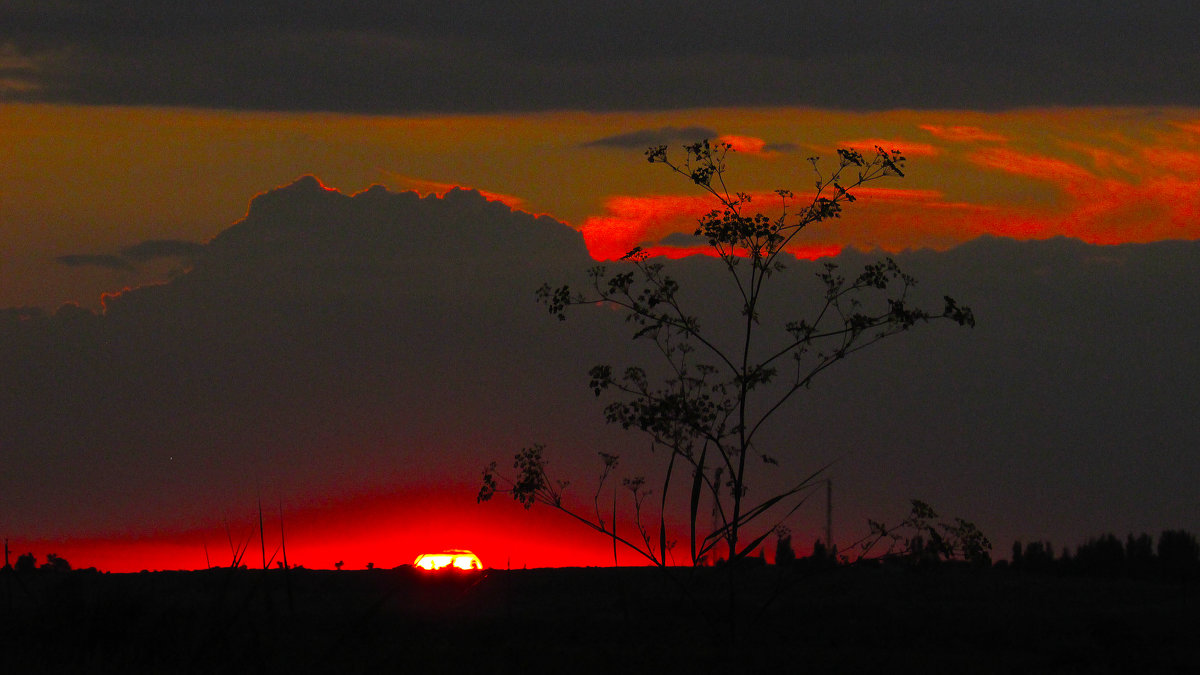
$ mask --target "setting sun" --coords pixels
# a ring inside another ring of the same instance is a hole
[[[468,550],[450,550],[439,553],[422,554],[415,559],[414,566],[427,570],[433,571],[448,567],[464,570],[475,570],[482,569],[481,561],[475,554]]]

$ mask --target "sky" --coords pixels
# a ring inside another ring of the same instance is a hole
[[[889,252],[915,273],[933,300],[948,292],[974,308],[980,323],[972,332],[932,325],[889,342],[822,379],[770,437],[786,458],[780,474],[807,472],[834,458],[839,541],[865,534],[866,519],[898,520],[912,496],[981,525],[1003,554],[1014,537],[1074,545],[1102,532],[1200,530],[1195,389],[1200,199],[1200,53],[1191,47],[1200,17],[1192,2],[1002,3],[901,2],[757,3],[734,14],[715,2],[563,5],[462,3],[23,2],[0,3],[0,318],[0,449],[8,465],[0,480],[0,531],[14,546],[116,571],[226,564],[262,510],[286,526],[289,561],[315,567],[405,564],[427,548],[474,548],[488,565],[612,564],[611,546],[554,512],[473,500],[482,465],[540,441],[579,487],[594,479],[596,453],[619,448],[629,470],[650,469],[642,440],[603,424],[602,406],[585,386],[593,363],[644,361],[615,317],[583,311],[560,325],[532,302],[539,283],[569,279],[638,245],[672,259],[681,278],[706,289],[714,273],[688,234],[713,204],[686,181],[644,161],[645,147],[714,138],[731,144],[730,177],[769,212],[776,187],[805,194],[839,147],[900,149],[906,176],[867,187],[842,219],[807,230],[789,252],[797,258],[779,292],[802,299],[820,257],[852,266]],[[825,518],[815,507],[788,522],[800,541],[815,539]]]

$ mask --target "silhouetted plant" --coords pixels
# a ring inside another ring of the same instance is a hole
[[[889,176],[902,177],[903,156],[877,147],[873,156],[841,148],[832,175],[823,175],[818,158],[809,158],[816,176],[816,192],[810,201],[796,210],[792,191],[777,190],[778,216],[751,211],[752,195],[731,190],[726,183],[728,144],[704,141],[685,146],[681,163],[669,157],[666,145],[649,148],[646,159],[682,176],[714,198],[716,208],[699,220],[696,233],[723,264],[729,291],[741,306],[729,320],[738,330],[735,347],[723,346],[684,304],[679,283],[639,247],[629,252],[615,269],[599,265],[590,271],[590,288],[584,292],[544,284],[537,294],[552,315],[565,320],[568,308],[601,304],[621,310],[634,329],[633,339],[651,344],[670,374],[659,380],[644,368],[597,365],[590,370],[590,386],[596,395],[610,397],[604,413],[608,422],[647,433],[662,457],[661,475],[655,480],[657,523],[648,526],[647,499],[651,493],[643,476],[625,479],[632,496],[637,537],[617,536],[616,523],[599,513],[588,514],[563,501],[567,482],[549,477],[541,444],[525,448],[514,457],[515,477],[502,476],[494,461],[485,469],[479,502],[506,491],[527,508],[538,502],[551,506],[633,549],[656,565],[667,565],[673,542],[667,538],[668,497],[677,481],[684,481],[689,495],[686,519],[689,529],[686,557],[693,565],[714,555],[714,548],[723,543],[731,563],[750,555],[785,517],[794,512],[823,469],[801,477],[779,493],[753,502],[746,500],[756,465],[768,470],[779,463],[758,440],[767,423],[822,372],[853,353],[934,318],[974,326],[972,311],[947,297],[936,311],[912,306],[907,295],[915,282],[889,258],[866,266],[861,273],[846,277],[835,263],[826,263],[818,275],[824,290],[813,315],[790,318],[781,334],[765,337],[760,312],[765,288],[784,271],[784,252],[798,234],[812,224],[838,217],[860,186]],[[712,502],[716,523],[707,532],[699,506],[704,495]],[[616,463],[616,456],[603,454],[601,489]],[[746,537],[746,527],[760,527]]]
[[[978,566],[987,566],[991,564],[990,552],[992,547],[990,541],[974,523],[957,517],[951,522],[934,522],[939,517],[934,509],[924,502],[914,499],[908,516],[896,526],[889,527],[880,522],[868,520],[870,533],[857,544],[859,548],[858,560],[902,558],[914,562],[933,562],[959,560]],[[882,552],[878,551],[879,545],[887,545]]]
[[[340,571],[344,564],[344,561],[340,561],[334,562],[334,566],[336,570]]]
[[[28,573],[37,570],[36,556],[30,552],[29,552],[18,556],[15,566],[16,573]]]

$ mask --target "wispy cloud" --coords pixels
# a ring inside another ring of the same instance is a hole
[[[713,139],[719,135],[716,131],[707,127],[697,126],[679,127],[667,126],[659,128],[638,130],[605,137],[584,143],[582,147],[606,147],[630,149],[644,149],[651,146],[667,144],[674,142],[692,143],[704,139]]]
[[[57,263],[70,267],[95,267],[125,272],[138,270],[138,265],[159,259],[172,258],[194,260],[205,248],[205,244],[174,239],[154,239],[123,247],[117,254],[99,254],[95,253],[59,255],[55,259]]]
[[[844,148],[853,148],[861,152],[874,153],[875,148],[881,148],[887,152],[896,151],[907,157],[933,157],[941,154],[941,149],[930,144],[897,139],[869,138],[863,139],[839,141],[836,146]]]
[[[782,153],[793,152],[799,147],[791,143],[771,143],[761,138],[745,135],[726,134],[717,137],[717,141],[729,144],[732,150],[739,153],[763,157],[772,157]]]
[[[989,131],[976,126],[964,125],[939,125],[925,124],[918,126],[937,138],[949,141],[962,143],[973,142],[1008,142],[1009,137],[999,133]]]
[[[120,250],[120,256],[125,259],[139,263],[161,258],[194,258],[204,250],[204,244],[174,239],[156,239],[125,247]]]
[[[103,254],[68,254],[55,257],[56,262],[71,267],[97,267],[120,271],[132,271],[137,268],[127,259],[119,255]]]

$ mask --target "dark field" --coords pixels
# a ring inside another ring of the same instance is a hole
[[[248,570],[103,574],[88,572],[2,575],[2,673],[94,672],[433,673],[915,672],[1054,673],[1200,672],[1200,592],[1176,580],[1053,576],[1002,569],[890,567],[812,570],[763,567],[740,570],[735,627],[729,623],[728,573],[721,569],[555,569],[430,575],[409,569],[360,571]]]

